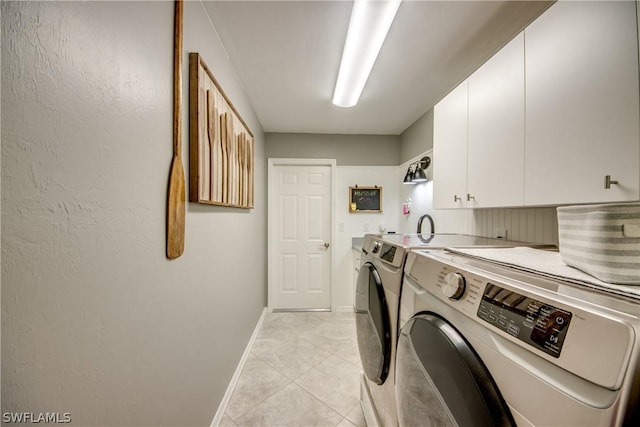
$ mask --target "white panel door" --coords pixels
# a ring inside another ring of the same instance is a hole
[[[270,294],[273,299],[271,306],[274,309],[331,309],[330,289],[331,283],[330,243],[331,197],[331,166],[322,166],[274,165],[272,193],[274,198],[273,212],[274,218],[270,218],[270,224],[276,228],[272,234],[274,253],[271,258],[272,277]]]
[[[525,30],[526,100],[525,205],[560,204],[635,200],[639,198],[639,161],[640,155],[639,120],[638,53],[635,2],[556,2]],[[619,183],[605,189],[605,175],[609,175]]]
[[[433,157],[434,207],[438,209],[466,207],[467,165],[468,94],[468,81],[465,80],[434,107],[434,140]]]
[[[524,201],[524,59],[524,35],[522,32],[491,58],[473,74],[469,78],[469,104],[467,165],[467,191],[469,195],[466,207],[476,208],[516,206],[522,206]]]

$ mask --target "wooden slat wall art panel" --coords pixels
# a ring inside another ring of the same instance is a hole
[[[254,138],[252,133],[198,53],[190,53],[189,93],[190,141],[189,202],[250,209],[254,207],[254,167],[253,146]]]

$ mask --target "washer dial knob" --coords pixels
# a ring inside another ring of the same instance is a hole
[[[443,294],[449,298],[453,300],[457,300],[461,298],[464,293],[466,285],[465,278],[459,273],[451,272],[446,274],[444,278],[444,283],[442,289]]]

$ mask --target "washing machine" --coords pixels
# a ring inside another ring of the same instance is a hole
[[[368,427],[379,425],[387,427],[394,427],[398,425],[395,392],[395,358],[397,342],[399,309],[405,261],[410,250],[415,248],[474,247],[509,247],[525,245],[520,242],[457,234],[427,234],[423,235],[369,234],[365,236],[362,251],[362,259],[356,285],[355,302],[356,324],[358,343],[362,367],[361,386],[361,403]]]
[[[413,250],[407,257],[400,312],[400,329],[396,358],[396,395],[399,424],[403,426],[603,426],[640,425],[639,403],[640,377],[638,337],[640,333],[640,294],[610,293],[532,272],[511,268],[444,250],[428,251]]]
[[[381,236],[367,235],[362,248],[362,260],[356,286],[355,305],[356,330],[362,368],[361,381],[361,404],[368,427],[379,425],[390,426],[397,426],[397,419],[395,411],[394,364],[397,331],[398,311],[405,258],[411,248],[387,241]]]

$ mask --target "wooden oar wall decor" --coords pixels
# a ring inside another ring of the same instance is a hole
[[[189,87],[190,148],[189,201],[206,204],[250,209],[254,207],[254,182],[253,135],[211,72],[198,53],[189,53],[190,68]]]
[[[174,259],[182,255],[184,251],[185,221],[185,175],[182,160],[182,40],[183,14],[183,5],[182,0],[175,0],[174,27],[174,57],[173,104],[173,154],[169,178],[167,209],[167,258]]]

